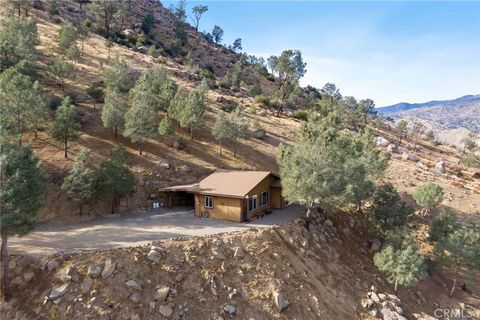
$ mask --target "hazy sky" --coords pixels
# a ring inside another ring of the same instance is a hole
[[[480,2],[412,1],[408,2],[382,1],[369,2],[286,1],[187,1],[188,13],[195,4],[205,4],[210,8],[200,22],[200,30],[210,31],[216,23],[224,29],[224,43],[231,44],[237,37],[242,38],[243,50],[249,53],[266,57],[272,54],[278,55],[284,49],[300,49],[307,64],[307,73],[300,83],[321,87],[327,82],[334,82],[344,95],[352,95],[358,98],[373,98],[379,107],[401,102],[422,102],[437,99],[449,99],[468,94],[480,94]],[[162,2],[168,7],[174,1]]]

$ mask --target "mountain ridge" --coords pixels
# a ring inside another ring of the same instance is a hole
[[[415,109],[424,107],[428,107],[432,106],[441,105],[447,106],[448,105],[454,105],[459,102],[466,102],[472,100],[480,100],[480,94],[474,94],[470,95],[465,95],[458,98],[446,100],[434,100],[426,102],[420,103],[414,103],[402,102],[388,106],[380,107],[376,110],[381,113],[391,113],[398,112]]]

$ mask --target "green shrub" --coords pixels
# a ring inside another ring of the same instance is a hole
[[[221,106],[221,110],[222,110],[229,113],[233,112],[234,110],[238,108],[238,105],[234,103],[228,103],[226,104],[225,104]]]
[[[48,106],[52,111],[56,111],[58,107],[62,104],[63,100],[61,97],[57,96],[52,96],[49,100]]]
[[[260,95],[264,92],[263,91],[260,85],[256,84],[251,90],[250,93],[252,97],[255,97]]]
[[[272,103],[270,98],[268,96],[264,95],[258,95],[254,97],[254,102],[258,104],[262,105],[266,107],[270,107]]]
[[[202,78],[211,79],[215,79],[215,75],[214,74],[211,70],[207,69],[203,69],[200,71],[200,75]]]
[[[185,138],[180,137],[175,141],[173,146],[174,146],[175,149],[182,150],[187,146],[187,140],[183,139]]]
[[[99,103],[103,103],[104,101],[104,92],[102,83],[96,82],[94,83],[93,83],[87,88],[86,93],[95,100],[95,102]]]
[[[256,139],[263,140],[264,140],[266,136],[266,131],[264,129],[258,128],[260,129],[256,129],[253,133],[253,135]]]
[[[159,49],[158,49],[153,45],[151,45],[148,50],[147,53],[149,55],[155,58],[158,58],[161,54]]]
[[[256,114],[256,110],[255,106],[251,105],[249,105],[246,107],[246,111],[251,114]]]
[[[476,168],[480,168],[480,158],[474,154],[473,153],[469,153],[461,162],[461,164],[468,167]]]
[[[226,75],[220,79],[219,84],[220,87],[226,89],[230,89],[232,85],[230,78],[228,75]]]
[[[299,120],[306,121],[308,120],[308,112],[304,110],[298,110],[293,112],[293,116],[294,118]]]

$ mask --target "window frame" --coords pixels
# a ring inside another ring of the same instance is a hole
[[[204,198],[204,208],[209,209],[215,208],[214,207],[214,198],[213,196],[209,196],[205,195]],[[211,206],[208,205],[209,200],[211,200]]]
[[[269,192],[268,190],[263,192],[260,195],[260,207],[262,207],[268,205],[270,202]],[[265,196],[265,203],[264,200],[264,194]]]
[[[247,200],[247,206],[248,212],[252,212],[257,210],[258,208],[257,195],[252,195],[254,196],[249,196]],[[254,201],[255,205],[255,207],[253,210],[251,207],[251,201]]]

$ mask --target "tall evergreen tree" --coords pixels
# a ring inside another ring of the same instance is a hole
[[[9,284],[9,258],[7,241],[9,236],[14,235],[23,235],[32,229],[34,225],[36,215],[41,206],[46,189],[46,179],[45,172],[40,165],[39,161],[28,146],[15,146],[9,143],[5,137],[0,137],[0,230],[2,242],[1,247],[1,258],[2,280],[1,291],[6,302],[11,298],[11,294]]]
[[[111,198],[112,203],[111,210],[112,215],[119,203],[119,200],[131,191],[135,182],[134,177],[127,165],[127,152],[123,146],[117,146],[112,152],[111,158],[101,161],[96,181],[96,185],[100,196]]]
[[[174,131],[174,127],[172,121],[166,116],[161,120],[159,124],[158,131],[159,135],[163,137],[164,142],[166,141],[165,137],[168,135],[173,134],[175,130]]]
[[[66,53],[69,48],[76,45],[76,41],[78,40],[79,36],[77,29],[71,25],[66,24],[68,25],[63,25],[59,30],[59,39],[58,43],[59,49],[61,52]]]
[[[219,143],[219,154],[222,155],[222,144],[223,142],[231,137],[231,130],[230,123],[227,118],[224,112],[220,111],[213,127],[212,128],[212,134],[214,137]]]
[[[194,13],[194,18],[193,20],[195,29],[198,31],[199,23],[200,20],[202,15],[206,12],[208,11],[208,6],[202,5],[197,5],[192,8],[193,15]]]
[[[178,91],[175,96],[169,109],[169,113],[178,121],[181,127],[188,129],[191,138],[193,141],[193,132],[203,124],[206,107],[204,103],[204,99],[205,89],[203,85],[199,85],[198,87],[188,93],[182,91]]]
[[[422,207],[425,214],[427,214],[435,207],[442,202],[443,198],[443,190],[440,186],[433,182],[428,182],[416,187],[412,194],[413,197],[418,205]]]
[[[52,124],[50,130],[50,134],[52,138],[64,144],[64,157],[67,158],[68,156],[68,142],[75,140],[79,137],[80,123],[79,119],[78,114],[69,97],[66,97],[63,102],[61,106],[57,109],[55,119]]]
[[[111,29],[113,24],[118,24],[120,25],[119,29],[122,29],[121,25],[122,25],[126,15],[128,12],[128,6],[125,0],[118,0],[114,1],[108,0],[95,0],[91,3],[90,7],[96,18],[103,26],[106,38],[109,38],[111,34]]]
[[[230,138],[232,141],[234,149],[234,157],[238,156],[237,155],[237,150],[238,140],[246,137],[248,133],[249,122],[247,120],[244,116],[239,108],[231,113],[229,118],[230,132]]]
[[[394,290],[397,291],[399,284],[408,287],[415,285],[421,279],[426,276],[426,270],[425,259],[414,245],[410,245],[403,249],[395,250],[392,246],[388,246],[381,251],[375,254],[374,259],[374,263],[378,269],[388,275],[387,279],[390,283],[394,283]]]
[[[178,85],[171,79],[170,79],[164,69],[159,67],[157,68],[145,71],[135,85],[131,93],[131,98],[134,103],[143,105],[157,111],[167,111],[177,91]]]
[[[48,115],[48,111],[44,94],[38,81],[34,81],[29,77],[18,72],[16,68],[11,68],[0,74],[0,126],[10,134],[18,136],[19,145],[21,144],[23,134],[28,131],[34,132],[36,138],[38,126]]]
[[[399,140],[398,144],[400,145],[402,140],[406,135],[408,122],[405,120],[400,120],[397,124],[395,128],[395,132],[397,133]]]
[[[70,77],[74,72],[74,67],[71,63],[67,61],[65,57],[59,56],[52,58],[49,68],[49,72],[55,77],[58,78],[61,82],[61,86],[63,91],[64,89],[64,79]]]
[[[85,203],[89,203],[95,196],[95,185],[96,173],[92,162],[90,150],[88,149],[82,149],[75,159],[73,167],[64,181],[62,185],[62,189],[68,192],[73,199],[79,202],[79,210],[81,216],[83,213],[83,207]]]
[[[0,20],[0,71],[4,70],[9,67],[14,66],[22,60],[30,61],[32,62],[36,61],[36,51],[35,46],[38,42],[38,36],[36,23],[33,20],[21,17],[17,17],[8,11]]]
[[[448,209],[444,209],[441,213],[432,219],[430,226],[430,231],[429,240],[433,242],[437,242],[442,240],[448,237],[452,233],[460,227],[457,221],[457,216]]]
[[[150,106],[141,104],[141,101],[133,101],[133,106],[129,108],[125,115],[125,125],[124,136],[130,138],[133,143],[137,143],[139,148],[139,154],[142,155],[142,144],[150,138],[154,138],[157,132],[156,121],[155,122],[156,113],[154,109]]]
[[[435,251],[438,257],[438,264],[453,268],[454,274],[454,279],[450,292],[450,296],[453,296],[456,286],[460,270],[463,268],[468,271],[478,270],[478,266],[480,265],[480,228],[473,224],[468,224],[466,227],[459,228],[452,232],[446,237],[437,242],[435,247]]]
[[[130,69],[129,65],[123,61],[115,57],[112,61],[109,67],[105,70],[104,75],[105,81],[106,91],[110,91],[122,93],[126,94],[131,90],[134,85],[134,81],[129,73]]]
[[[123,129],[125,122],[125,115],[127,111],[127,98],[124,93],[112,90],[107,90],[105,97],[105,101],[102,110],[101,116],[102,122],[104,127],[108,128],[113,129],[114,133],[114,138],[117,139],[118,135],[118,129]]]

